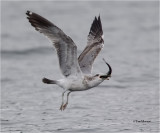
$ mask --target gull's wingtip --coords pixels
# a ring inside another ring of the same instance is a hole
[[[100,18],[100,12],[98,18],[99,20]]]
[[[32,16],[32,12],[28,10],[27,9],[26,15],[30,16],[31,14]]]
[[[96,20],[100,20],[101,19],[100,14],[99,12],[98,18],[96,15],[95,18]]]

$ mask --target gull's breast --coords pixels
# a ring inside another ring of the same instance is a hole
[[[73,81],[70,85],[69,90],[72,91],[81,91],[89,89],[89,87],[87,83],[88,82],[83,81],[85,80],[80,79],[80,80]]]
[[[94,78],[90,79],[89,79],[85,77],[84,78],[80,78],[66,79],[68,78],[59,80],[58,85],[66,90],[75,91],[82,91],[87,90],[98,85],[100,83],[97,83],[97,82],[92,79]]]

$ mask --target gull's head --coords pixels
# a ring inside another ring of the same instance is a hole
[[[109,78],[110,78],[112,73],[112,69],[110,65],[106,62],[104,58],[103,59],[104,61],[107,65],[109,69],[109,71],[105,74],[103,75],[99,75],[99,78],[103,80],[109,80]]]
[[[109,80],[109,78],[110,78],[112,73],[112,69],[110,65],[103,59],[104,61],[107,65],[109,69],[107,73],[103,75],[99,74],[97,74],[93,76],[87,76],[85,77],[88,83],[87,83],[89,87],[95,87],[96,86],[105,80]]]

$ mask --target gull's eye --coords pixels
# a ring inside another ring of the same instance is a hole
[[[95,77],[99,76],[99,74],[96,74]]]

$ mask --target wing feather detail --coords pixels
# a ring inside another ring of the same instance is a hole
[[[26,13],[28,17],[27,17],[29,21],[34,28],[41,33],[42,33],[50,39],[54,46],[57,52],[58,57],[59,61],[59,64],[62,74],[66,77],[73,75],[71,76],[81,76],[81,70],[79,66],[79,64],[77,58],[77,47],[71,38],[68,36],[60,29],[55,25],[46,19],[37,14],[30,11],[26,11],[28,12]]]
[[[96,58],[103,47],[104,40],[103,39],[103,33],[101,21],[100,16],[99,15],[98,20],[96,16],[91,26],[90,31],[88,36],[88,40],[87,45],[83,51],[80,55],[78,59],[80,67],[82,72],[86,74],[91,74],[92,68],[93,63],[95,59]]]

